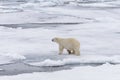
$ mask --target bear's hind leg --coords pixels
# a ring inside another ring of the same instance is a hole
[[[72,55],[71,50],[68,50],[67,51],[70,55],[71,53]]]
[[[79,49],[75,49],[74,52],[75,50],[74,54],[78,56],[80,55],[80,53]]]
[[[75,51],[73,50],[68,50],[66,51],[70,54],[75,54]]]

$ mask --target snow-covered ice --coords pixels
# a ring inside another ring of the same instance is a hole
[[[100,56],[90,55],[84,55],[86,56],[76,57],[73,58],[73,56],[70,58],[71,57],[67,58],[66,58],[62,60],[56,60],[46,59],[45,61],[37,62],[33,62],[29,63],[30,65],[39,66],[49,66],[47,67],[52,66],[57,66],[72,65],[87,64],[92,64],[96,63],[100,64],[98,63],[108,63],[106,62],[111,63],[117,64],[120,63],[120,56],[110,56],[112,57],[108,56],[110,57],[106,56],[104,56],[98,55]]]
[[[69,65],[73,65],[85,63],[100,63],[105,64],[100,66],[83,66],[71,67],[70,66],[71,70],[67,70],[51,72],[37,72],[25,74],[21,74],[12,76],[0,76],[0,80],[27,80],[25,79],[34,80],[38,79],[45,80],[67,79],[71,80],[75,79],[80,80],[119,80],[120,78],[119,76],[120,72],[119,68],[120,66],[120,42],[119,44],[120,38],[120,28],[119,30],[120,22],[120,1],[118,0],[61,0],[10,0],[0,1],[0,65],[14,63],[21,62],[26,64],[30,66],[39,67],[57,67]],[[58,45],[51,42],[51,39],[56,36],[63,37],[73,37],[79,40],[81,44],[81,56],[69,55],[64,51],[63,55],[58,55]],[[0,72],[5,70],[0,69]],[[68,74],[65,78],[65,74]]]

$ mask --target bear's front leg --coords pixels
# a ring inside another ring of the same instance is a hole
[[[59,54],[60,56],[63,52],[64,47],[63,47],[59,45]]]

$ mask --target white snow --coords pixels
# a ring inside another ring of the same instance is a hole
[[[4,54],[0,54],[0,56],[3,56],[15,59],[25,59],[25,57],[19,54],[14,53],[10,54],[12,53],[2,53]]]
[[[0,53],[0,64],[12,63],[13,60],[20,60],[25,59],[25,57],[19,54],[15,53]]]
[[[76,59],[70,56],[64,54],[66,54],[66,52],[64,52],[63,57],[64,56],[70,58],[71,62],[72,60],[79,63],[86,61],[84,62],[111,62],[115,63],[120,62],[119,51],[119,34],[114,34],[117,32],[119,32],[118,26],[119,28],[119,23],[117,23],[112,26],[110,25],[113,25],[113,23],[106,23],[106,25],[103,23],[89,23],[89,25],[87,24],[77,25],[73,27],[72,25],[70,26],[63,26],[56,28],[31,28],[27,29],[15,28],[6,28],[1,26],[0,29],[0,36],[1,40],[0,41],[0,45],[2,46],[0,49],[0,54],[1,56],[5,56],[15,59],[26,59],[24,55],[34,54],[41,55],[48,55],[52,57],[53,56],[54,58],[54,55],[60,56],[61,55],[56,55],[58,54],[58,48],[57,44],[51,42],[51,39],[56,36],[73,37],[77,38],[81,43],[81,56]],[[63,65],[68,63],[69,61],[66,62],[57,60],[62,63],[57,63],[57,61],[52,61],[53,65],[52,63],[53,66],[57,64],[58,65]],[[45,63],[45,66],[50,65],[51,61],[47,64],[46,59],[45,62],[42,63],[42,67]],[[93,54],[96,56],[88,56],[87,58],[87,54]],[[110,57],[106,55],[114,55],[117,57]],[[112,27],[106,27],[106,26],[110,26]],[[100,55],[102,55],[103,54],[102,58]],[[8,61],[7,59],[9,58],[6,58],[7,62]],[[91,27],[88,26],[91,25]],[[46,58],[49,59],[49,58],[50,57]],[[50,54],[54,54],[52,55]],[[9,45],[11,46],[8,46]],[[86,56],[83,56],[84,55]]]
[[[61,66],[66,64],[60,60],[51,60],[47,59],[47,60],[40,62],[30,63],[30,65],[39,66]]]
[[[41,9],[41,12],[37,11],[33,11],[35,12],[31,11],[20,12],[12,13],[0,14],[1,18],[0,20],[0,24],[17,24],[32,23],[82,23],[87,22],[91,22],[94,20],[88,20],[83,17],[84,18],[80,17],[82,18],[67,15],[55,13],[51,13],[47,12],[49,13],[43,12],[45,11]]]
[[[39,62],[35,62],[29,63],[30,65],[39,66],[59,66],[70,65],[74,65],[83,63],[87,64],[85,63],[91,63],[89,64],[94,63],[107,63],[105,62],[114,63],[120,63],[120,56],[119,55],[117,56],[105,56],[97,55],[99,56],[93,55],[85,55],[80,57],[72,56],[66,57],[65,59],[59,60],[55,60],[47,59],[43,61]]]
[[[120,25],[119,21],[120,15],[119,17],[120,12],[119,9],[110,10],[101,10],[87,9],[87,10],[80,8],[82,9],[75,9],[75,7],[71,8],[65,7],[46,7],[45,9],[41,8],[39,10],[41,11],[35,10],[36,11],[28,10],[23,11],[25,12],[5,13],[1,13],[0,16],[0,24],[12,24],[31,23],[79,23],[79,22],[84,24],[70,25],[57,25],[57,27],[49,27],[52,25],[44,25],[38,28],[28,28],[24,29],[20,28],[7,28],[3,26],[0,26],[0,46],[2,46],[0,49],[0,54],[6,56],[7,56],[6,61],[8,62],[7,58],[10,57],[10,61],[15,59],[26,59],[25,55],[33,54],[42,55],[48,55],[53,54],[52,56],[57,55],[58,53],[58,46],[54,43],[50,42],[52,38],[57,36],[62,37],[73,37],[77,39],[81,42],[81,55],[93,54],[98,57],[91,61],[90,62],[94,61],[97,62],[97,58],[99,59],[99,62],[106,62],[104,61],[110,62],[113,60],[114,63],[114,60],[118,62],[120,61],[119,56],[120,52],[119,45],[120,47],[119,38],[119,25]],[[52,61],[52,65],[63,65],[68,63],[69,62],[65,63],[65,62],[58,59],[58,61],[62,63],[61,64],[57,64],[57,61]],[[111,55],[118,56],[117,60],[112,58],[115,58],[113,57],[109,57],[112,59],[107,59],[105,58],[110,58],[106,55]],[[104,59],[100,59],[98,55],[105,55]],[[83,56],[82,56],[76,61],[80,63]],[[43,63],[43,64],[47,65],[46,58]],[[87,61],[87,56],[84,61],[89,62],[89,59]],[[74,59],[71,56],[70,59]],[[48,65],[50,65],[51,59]],[[33,24],[29,25],[31,27],[32,25]],[[39,64],[39,61],[38,63],[35,64]],[[66,54],[66,52],[63,53]],[[66,56],[68,55],[63,55]]]
[[[35,73],[23,74],[11,76],[0,76],[0,80],[25,80],[29,79],[30,80],[39,80],[37,79],[44,80],[68,80],[66,79],[71,80],[119,80],[120,78],[120,65],[113,65],[106,63],[106,64],[96,67],[87,66],[83,67],[85,66],[81,67],[76,67],[71,70],[65,70],[53,72],[45,72]]]
[[[2,5],[2,3],[0,3],[0,55],[0,65],[10,63],[14,62],[13,61],[26,59],[32,55],[33,59],[36,58],[36,54],[39,58],[38,60],[34,62],[34,60],[30,63],[28,59],[28,64],[35,66],[56,66],[73,65],[83,63],[106,63],[106,64],[99,66],[88,66],[76,67],[70,70],[65,70],[53,72],[41,72],[35,73],[37,72],[26,74],[22,74],[11,76],[0,76],[0,80],[39,80],[37,79],[44,80],[99,80],[120,80],[120,65],[112,65],[108,63],[120,63],[120,28],[120,14],[119,3],[120,1],[105,2],[91,3],[78,3],[78,2],[82,2],[84,0],[75,0],[78,1],[72,0],[38,0],[41,2],[36,3],[31,1],[31,2],[13,6],[9,5]],[[80,47],[81,55],[82,56],[69,55],[68,56],[66,51],[62,55],[58,55],[58,45],[54,43],[51,42],[51,39],[56,36],[63,37],[73,37],[79,40],[81,44],[81,49]],[[48,25],[40,25],[40,27],[36,28],[24,28],[23,29],[21,25],[18,24],[25,24],[30,26],[31,27],[35,27],[35,25],[33,24],[28,24],[31,23],[37,23],[35,24],[44,23],[48,23]],[[19,28],[13,28],[5,27],[5,24],[11,26],[14,24],[15,27],[19,25]],[[70,1],[70,3],[66,5],[63,4],[67,1]],[[81,24],[71,24],[72,23],[83,23]],[[66,23],[70,23],[70,24],[66,24]],[[95,0],[90,0],[93,1]],[[102,0],[105,1],[107,0]],[[65,5],[63,6],[60,5]]]
[[[0,64],[1,64],[12,63],[10,62],[14,59],[7,58],[9,57],[1,56],[0,57]]]

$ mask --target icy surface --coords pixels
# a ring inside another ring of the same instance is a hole
[[[84,63],[106,63],[119,64],[120,62],[120,27],[119,29],[120,23],[120,1],[118,0],[0,0],[0,65],[11,63],[19,62],[29,64],[30,66],[45,67],[43,66],[50,67],[59,66],[74,65]],[[91,66],[76,68],[67,72],[72,71],[74,72],[78,71],[79,75],[80,74],[88,75],[88,77],[95,75],[94,76],[88,79],[94,80],[98,78],[96,77],[95,79],[95,76],[101,77],[99,78],[103,80],[110,78],[109,80],[116,80],[113,78],[111,78],[111,73],[117,78],[120,79],[117,74],[113,74],[115,73],[119,73],[118,69],[119,65],[111,65],[106,64],[101,66],[95,67],[89,67]],[[56,36],[61,37],[73,37],[79,40],[81,44],[81,56],[70,55],[69,56],[65,50],[62,55],[58,55],[58,45],[54,43],[51,42],[51,39]],[[44,75],[48,74],[49,77],[49,73],[34,73],[32,74],[26,74],[10,77],[12,78],[9,79],[14,80],[13,78],[18,78],[22,76],[26,76],[25,79],[28,77],[25,75],[36,77],[39,75]],[[67,74],[66,70],[62,72],[56,72],[52,74],[59,74],[64,72]],[[83,76],[83,78],[77,78],[79,79],[83,79],[88,80],[87,77]],[[7,78],[5,77],[0,78],[3,80],[7,80]],[[103,74],[105,69],[106,71],[105,75]],[[84,74],[84,72],[88,72],[91,71],[90,73],[86,73]],[[44,77],[43,78],[44,80],[48,80]],[[99,69],[103,71],[100,73]],[[93,74],[91,70],[91,69],[93,69]],[[105,77],[109,75],[110,77]],[[62,76],[57,77],[61,77],[62,79]],[[106,67],[107,65],[108,69]],[[83,73],[82,71],[83,68]],[[87,69],[88,71],[85,70]],[[52,75],[51,73],[50,76]],[[54,78],[49,78],[52,79]],[[74,78],[69,78],[72,79]]]
[[[13,63],[13,60],[18,60],[25,59],[25,57],[17,54],[13,54],[12,52],[12,54],[4,53],[2,54],[0,54],[0,64],[4,64]]]
[[[46,59],[45,61],[39,62],[35,62],[29,63],[30,65],[39,66],[56,66],[71,65],[86,64],[87,63],[91,64],[96,63],[108,63],[106,62],[111,63],[115,63],[113,64],[117,63],[116,64],[120,63],[120,56],[115,56],[111,57],[101,56],[100,55],[98,56],[92,55],[94,56],[90,55],[86,55],[84,56],[78,57],[76,57],[72,58],[74,57],[68,58],[66,58],[62,60],[54,60]]]

